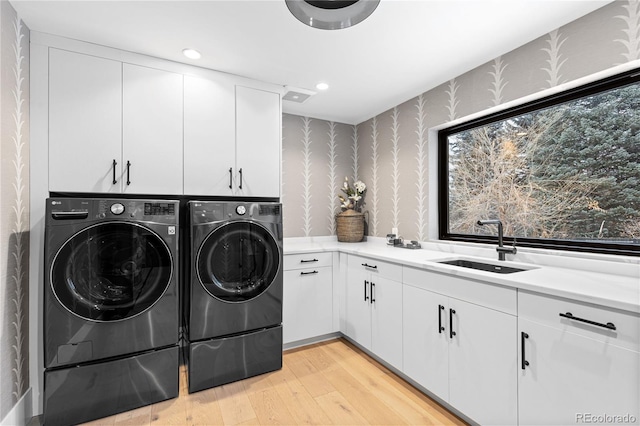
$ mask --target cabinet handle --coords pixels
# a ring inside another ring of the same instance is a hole
[[[318,259],[313,258],[315,259],[306,260],[302,259],[301,261],[300,259],[300,263],[307,263],[314,262],[318,262]]]
[[[370,265],[366,263],[365,263],[361,264],[361,265],[367,268],[377,269],[377,265]]]
[[[127,161],[127,180],[126,184],[129,185],[130,185],[131,181],[130,180],[130,170],[131,162],[129,161]]]
[[[366,279],[364,282],[364,301],[366,301],[368,300],[367,291],[367,284],[369,283]]]
[[[450,327],[450,337],[452,340],[455,335],[456,337],[456,333],[457,332],[453,331],[453,315],[457,312],[453,309],[450,309],[449,315]]]
[[[239,189],[242,189],[243,183],[243,171],[241,167],[239,170],[240,181],[239,185]]]
[[[521,350],[522,352],[521,357],[522,355],[521,364],[521,370],[525,370],[526,367],[530,365],[528,361],[526,360],[525,351],[525,340],[529,338],[528,334],[524,332],[521,332]]]
[[[112,166],[112,171],[113,175],[112,182],[113,185],[117,184],[116,175],[116,169],[117,163],[116,159],[113,159]]]
[[[232,168],[229,168],[229,189],[232,189]]]
[[[375,295],[374,291],[375,287],[375,283],[372,282],[370,283],[371,287],[371,303],[372,305],[375,301]]]
[[[616,326],[613,323],[609,322],[605,324],[573,316],[574,315],[570,312],[565,312],[567,313],[560,313],[559,315],[560,317],[564,317],[572,320],[582,322],[593,325],[605,328],[611,330],[616,330]]]
[[[441,305],[438,305],[438,331],[440,335],[445,329],[446,328],[442,327],[442,321],[441,314],[445,307]]]
[[[319,271],[315,270],[311,272],[301,272],[300,275],[304,275],[317,274],[318,272]]]

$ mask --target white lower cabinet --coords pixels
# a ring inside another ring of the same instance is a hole
[[[634,315],[550,297],[521,293],[519,300],[521,315],[518,320],[519,352],[519,425],[547,425],[595,423],[600,424],[640,424],[640,355],[637,348],[639,318]],[[575,318],[585,319],[597,323],[592,324],[559,316],[568,312]],[[615,326],[615,331],[601,326],[609,322]]]
[[[332,253],[312,253],[307,255],[289,255],[285,256],[283,307],[283,343],[285,344],[320,336],[333,332],[333,282],[331,261]]]
[[[516,342],[517,318],[512,314],[481,305],[483,296],[498,291],[507,306],[509,299],[515,310],[515,290],[465,280],[435,273],[405,268],[405,283],[403,293],[403,372],[430,391],[476,422],[489,425],[517,425],[517,351]],[[470,301],[465,301],[440,292],[449,288],[452,294],[464,294],[467,285],[487,287],[486,294],[481,288],[476,292],[469,293]],[[430,291],[435,287],[439,292]]]
[[[402,369],[402,302],[402,267],[398,265],[353,255],[348,255],[346,305],[346,335],[356,342],[396,368]]]

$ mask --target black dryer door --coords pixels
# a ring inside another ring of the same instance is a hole
[[[146,311],[160,299],[170,284],[173,272],[171,252],[164,241],[155,233],[146,227],[126,222],[110,222],[89,227],[77,233],[67,241],[57,253],[51,267],[50,276],[53,292],[62,305],[77,316],[94,321],[116,321],[132,317]]]
[[[260,225],[249,221],[232,221],[217,228],[207,236],[198,251],[196,261],[196,268],[199,279],[206,291],[214,297],[227,302],[242,302],[250,300],[262,294],[271,284],[274,280],[280,267],[280,256],[278,246],[274,238],[267,229]]]

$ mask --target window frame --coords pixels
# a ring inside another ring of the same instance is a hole
[[[437,187],[438,195],[438,236],[439,240],[474,243],[497,244],[498,240],[497,236],[451,233],[449,229],[449,148],[448,137],[453,134],[545,108],[628,85],[636,83],[640,84],[640,67],[613,76],[558,93],[512,107],[455,125],[438,131],[438,143],[437,147],[438,177]],[[640,256],[640,244],[628,244],[600,242],[516,237],[516,246],[523,247],[630,256]],[[512,245],[514,240],[513,236],[504,236],[504,245]]]

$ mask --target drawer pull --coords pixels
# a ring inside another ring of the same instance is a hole
[[[366,263],[364,263],[361,265],[367,268],[377,269],[377,265],[370,265]]]
[[[530,363],[526,360],[525,351],[525,340],[529,338],[529,335],[525,332],[521,332],[521,357],[522,355],[521,364],[521,370],[525,370],[528,365],[529,367]]]
[[[316,274],[319,272],[316,270],[309,272],[300,272],[300,275],[307,275]]]
[[[609,322],[605,324],[596,322],[589,320],[573,316],[574,315],[570,312],[565,312],[567,313],[560,313],[559,315],[560,317],[564,317],[572,320],[582,322],[593,325],[605,328],[611,330],[616,330],[616,326],[613,323]]]
[[[306,260],[304,259],[300,260],[300,263],[307,263],[314,262],[318,262],[318,259],[317,259],[313,258],[315,259]]]
[[[457,312],[453,309],[449,309],[449,315],[450,329],[449,336],[450,334],[450,339],[454,339],[452,338],[458,334],[454,331],[453,330],[453,315]]]
[[[117,184],[116,173],[116,169],[117,163],[116,159],[113,159],[112,164],[112,174],[113,172],[112,181],[112,185],[113,185]]]

